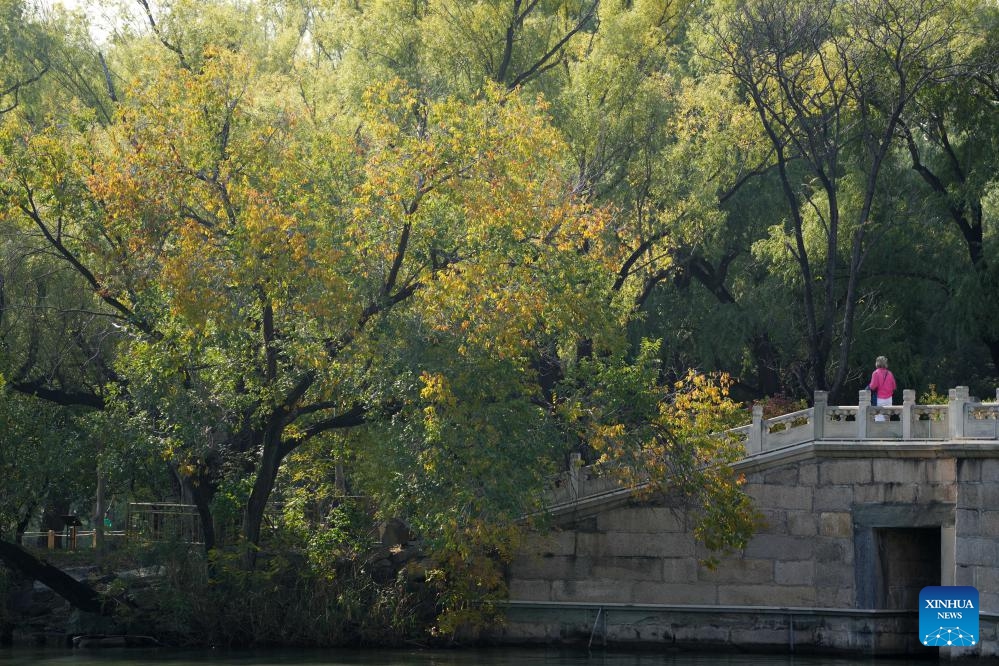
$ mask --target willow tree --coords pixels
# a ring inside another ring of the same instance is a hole
[[[527,0],[468,2],[449,0],[423,0],[414,3],[401,0],[378,0],[368,3],[309,3],[309,32],[318,47],[314,53],[316,61],[333,64],[343,77],[341,93],[356,94],[375,81],[398,75],[429,97],[451,94],[476,94],[487,81],[507,90],[521,88],[553,94],[561,86],[564,68],[597,27],[600,4],[597,0],[540,2]]]
[[[779,183],[786,203],[787,225],[775,225],[769,246],[775,256],[784,256],[798,268],[794,283],[801,300],[802,335],[807,355],[801,385],[836,391],[843,387],[849,375],[862,268],[873,230],[885,224],[884,204],[879,198],[883,166],[894,147],[901,117],[924,87],[954,76],[965,48],[957,8],[930,2],[900,3],[889,0],[859,0],[848,3],[784,3],[763,0],[742,3],[717,15],[711,53],[721,69],[736,79],[772,147]]]
[[[49,58],[43,43],[47,38],[36,22],[30,20],[28,9],[24,3],[19,0],[4,0],[0,5],[0,115],[15,109],[23,102],[26,91],[50,69]]]
[[[996,166],[999,159],[999,119],[993,109],[999,101],[999,61],[996,41],[999,36],[999,11],[986,3],[970,3],[964,15],[968,55],[961,64],[960,75],[922,88],[900,119],[898,133],[905,150],[903,159],[919,178],[921,191],[929,193],[932,202],[927,211],[927,219],[939,221],[938,230],[948,231],[959,240],[964,256],[948,265],[964,267],[953,276],[951,306],[947,314],[957,320],[985,345],[992,360],[994,374],[999,374],[999,333],[992,295],[996,289],[999,270],[995,263],[994,238],[988,232],[990,216],[997,214],[989,211],[988,200],[996,187]]]

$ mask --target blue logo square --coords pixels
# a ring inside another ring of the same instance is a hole
[[[921,590],[919,598],[919,641],[925,646],[936,647],[975,646],[979,641],[979,591],[973,586],[928,586]]]

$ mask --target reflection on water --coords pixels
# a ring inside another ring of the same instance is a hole
[[[632,652],[498,648],[487,650],[417,651],[361,650],[310,650],[232,651],[123,650],[117,649],[93,650],[28,650],[22,649],[0,650],[0,664],[14,666],[175,666],[214,664],[226,666],[568,666],[853,666],[858,664],[925,665],[927,661],[816,656],[676,652]],[[927,656],[936,658],[936,650],[927,652]]]

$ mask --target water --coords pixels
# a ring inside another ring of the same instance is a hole
[[[59,650],[50,648],[37,650],[22,649],[0,650],[0,664],[14,666],[202,666],[208,664],[227,666],[526,666],[851,666],[874,664],[900,666],[928,664],[926,660],[912,660],[783,655],[669,652],[632,652],[505,648],[482,650],[430,650],[426,651],[390,650],[310,650],[226,651],[145,649]]]

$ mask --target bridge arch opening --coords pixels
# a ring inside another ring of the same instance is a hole
[[[855,506],[853,510],[857,607],[864,609],[918,611],[919,590],[929,585],[953,585],[955,537],[953,504],[938,503],[929,505],[889,504]]]
[[[919,594],[923,587],[941,585],[941,527],[886,527],[875,528],[873,536],[876,541],[878,566],[874,608],[892,610],[918,610]]]

